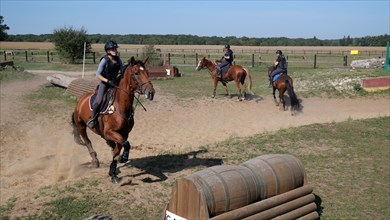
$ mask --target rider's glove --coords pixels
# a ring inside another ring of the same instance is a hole
[[[109,80],[108,79],[107,84],[108,84],[113,87],[117,87],[113,81]]]

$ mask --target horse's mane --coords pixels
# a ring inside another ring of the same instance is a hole
[[[209,61],[215,66],[217,66],[218,65],[216,61]]]

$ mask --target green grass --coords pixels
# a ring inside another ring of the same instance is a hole
[[[29,104],[29,108],[31,112],[42,114],[47,114],[51,115],[57,112],[63,112],[63,109],[73,109],[77,102],[76,98],[72,96],[65,92],[65,89],[58,87],[49,85],[51,86],[41,86],[37,91],[27,94],[25,94],[24,98]],[[42,103],[46,103],[43,106]]]
[[[10,67],[8,67],[0,71],[0,82],[6,82],[18,80],[27,80],[32,78],[33,76],[33,74],[26,72],[22,71],[18,71]]]
[[[350,98],[357,97],[389,97],[390,93],[389,90],[374,92],[367,92],[361,89],[356,85],[361,83],[361,79],[365,78],[374,77],[389,76],[390,72],[382,69],[364,69],[360,70],[344,69],[322,69],[300,68],[289,68],[289,75],[294,79],[294,89],[298,97],[315,97],[313,96],[334,98],[337,97],[346,97]],[[207,69],[196,71],[194,67],[179,67],[179,72],[184,73],[183,77],[176,78],[172,80],[153,80],[153,84],[158,85],[159,87],[158,93],[174,95],[180,99],[185,100],[204,98],[209,98],[213,92],[213,82]],[[262,96],[272,95],[272,89],[268,88],[268,79],[266,66],[249,68],[250,73],[252,77],[253,92],[257,95]],[[220,82],[217,86],[217,98],[225,95],[227,93]],[[238,94],[234,82],[230,82],[228,85],[229,92],[234,95]]]
[[[24,68],[26,70],[44,70],[65,71],[78,71],[81,73],[83,69],[83,65],[81,64],[70,64],[50,63],[40,63],[30,62],[20,61],[16,61],[14,66],[19,66]],[[87,71],[96,71],[97,67],[98,64],[85,64],[84,70]]]

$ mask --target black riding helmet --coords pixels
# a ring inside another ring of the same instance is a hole
[[[229,44],[225,44],[224,47],[228,49],[230,49],[230,45]]]
[[[277,54],[282,55],[282,51],[281,50],[277,50],[276,53]]]
[[[108,40],[105,44],[104,48],[106,52],[110,49],[118,48],[118,45],[115,41],[111,40],[109,42]]]

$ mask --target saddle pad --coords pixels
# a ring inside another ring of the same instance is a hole
[[[282,74],[279,73],[277,74],[273,77],[273,82],[277,80],[277,78]]]
[[[229,69],[231,66],[232,65],[228,65],[222,68],[222,72],[223,74],[227,73]]]
[[[100,111],[101,114],[105,113],[108,109],[109,105],[109,101],[111,98],[112,94],[112,90],[110,89],[109,89],[104,96],[106,97],[104,99],[103,97],[103,102],[101,106]],[[89,101],[89,107],[92,112],[92,107],[97,95],[96,92],[94,94],[90,96]]]

